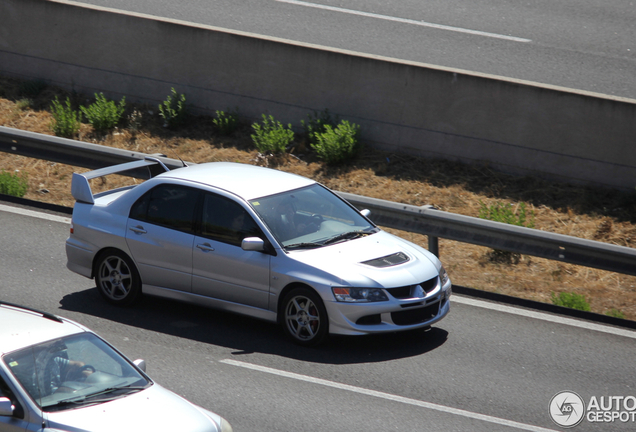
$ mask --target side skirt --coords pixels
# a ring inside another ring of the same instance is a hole
[[[275,323],[277,322],[276,313],[271,311],[217,299],[190,293],[184,291],[172,290],[160,287],[148,285],[143,285],[142,290],[143,294],[176,300],[182,302],[198,305],[211,308],[240,314]]]

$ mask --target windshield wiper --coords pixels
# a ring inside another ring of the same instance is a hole
[[[92,400],[88,401],[83,397],[77,397],[79,398],[62,400],[52,404],[42,406],[42,410],[50,410],[54,409],[59,410],[63,409],[65,406],[74,405],[87,405],[96,404],[104,402],[103,400]],[[112,398],[107,399],[111,400]]]
[[[297,243],[285,246],[286,249],[305,249],[316,248],[324,246],[322,243],[308,242],[304,242],[302,243]]]
[[[120,394],[106,397],[102,398],[93,398],[96,396],[103,396],[106,391],[100,392],[90,395],[84,396],[80,396],[73,398],[61,400],[53,404],[49,405],[43,406],[43,409],[60,408],[70,405],[88,405],[97,404],[110,401],[124,396]]]
[[[352,231],[343,233],[335,236],[325,241],[323,244],[326,245],[346,240],[349,240],[369,235],[372,233],[370,232],[358,230],[356,231]]]
[[[60,407],[67,405],[72,405],[95,404],[110,401],[121,397],[132,392],[140,391],[146,388],[148,386],[131,386],[112,387],[101,390],[97,392],[72,398],[61,400],[51,405],[46,406],[45,408]],[[102,396],[122,390],[125,391],[103,398],[93,399],[98,396]]]

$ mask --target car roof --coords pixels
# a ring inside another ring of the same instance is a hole
[[[15,305],[0,303],[0,355],[61,337],[86,331],[86,329],[72,321],[49,314]]]
[[[155,178],[175,178],[199,183],[223,189],[239,196],[246,200],[250,200],[283,192],[296,189],[316,183],[312,180],[301,176],[273,169],[245,164],[228,162],[210,162],[179,168],[159,175]]]

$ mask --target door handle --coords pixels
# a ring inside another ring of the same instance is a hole
[[[213,251],[215,250],[209,243],[206,243],[202,244],[198,244],[196,247],[200,249],[205,252]]]
[[[137,234],[144,234],[148,232],[142,227],[143,226],[137,225],[139,226],[131,227],[129,229]]]

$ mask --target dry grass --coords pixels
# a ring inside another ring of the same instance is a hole
[[[338,168],[326,168],[299,142],[292,155],[274,159],[261,158],[251,143],[249,125],[245,125],[231,137],[222,137],[215,133],[211,119],[202,117],[191,118],[186,126],[177,131],[169,131],[161,127],[156,107],[136,106],[141,118],[137,130],[127,127],[105,137],[94,136],[89,125],[82,125],[80,140],[151,154],[157,153],[194,162],[229,161],[265,165],[312,178],[333,189],[415,205],[432,204],[444,211],[473,216],[478,216],[481,201],[486,204],[498,202],[517,204],[524,201],[534,213],[535,228],[542,230],[632,247],[636,242],[636,194],[553,183],[534,178],[508,176],[491,170],[486,166],[473,167],[446,161],[420,159],[404,155],[380,152],[369,148],[351,165]],[[455,284],[550,303],[551,293],[572,292],[584,295],[590,303],[593,311],[600,313],[618,309],[627,319],[636,319],[636,277],[628,276],[526,256],[522,256],[517,265],[492,262],[489,249],[440,239],[440,255]],[[48,87],[36,97],[26,101],[20,81],[0,77],[0,125],[51,135],[49,105],[56,94],[63,100],[69,95],[75,103],[86,103],[85,98]],[[26,198],[69,206],[73,205],[70,189],[71,172],[86,170],[47,161],[0,153],[0,170],[13,171],[18,170],[28,175],[29,186]],[[133,180],[127,178],[109,179],[105,182],[97,179],[96,189],[108,189]],[[390,230],[407,239],[426,246],[428,242],[424,236]]]

